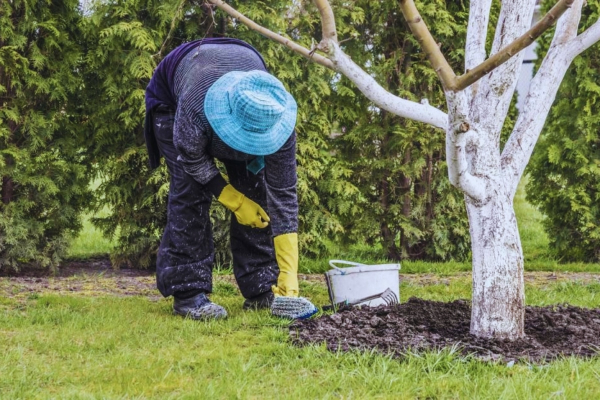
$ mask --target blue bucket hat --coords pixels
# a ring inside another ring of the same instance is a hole
[[[279,150],[288,139],[293,131],[295,125],[297,113],[297,104],[291,94],[286,91],[283,85],[277,78],[266,72],[257,70],[247,72],[239,71],[229,72],[217,80],[208,90],[205,98],[204,107],[205,114],[214,131],[224,143],[236,150],[251,155],[262,156],[272,154]]]

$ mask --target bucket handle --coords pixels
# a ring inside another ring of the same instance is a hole
[[[339,266],[335,265],[336,263],[340,264],[344,264],[354,266],[362,266],[366,264],[349,261],[341,260],[330,260],[329,263],[330,266],[335,269],[341,272],[343,272],[343,269],[338,267]]]
[[[339,271],[343,275],[347,274],[345,270],[335,265],[336,263],[354,266],[360,266],[365,264],[354,262],[342,260],[330,260],[329,265],[335,270]],[[333,287],[329,275],[326,273],[324,274],[329,296],[331,305],[328,307],[335,307],[334,298],[335,297]]]

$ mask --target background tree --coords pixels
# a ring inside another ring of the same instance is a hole
[[[523,255],[512,202],[519,183],[566,70],[574,58],[600,40],[600,20],[579,35],[577,31],[583,0],[562,0],[533,28],[529,29],[536,3],[526,0],[503,0],[489,57],[486,61],[486,43],[492,0],[471,2],[465,50],[465,75],[456,76],[412,0],[401,0],[399,4],[408,23],[435,70],[444,87],[448,114],[428,104],[414,102],[388,92],[346,54],[338,37],[335,13],[327,0],[314,0],[322,23],[322,38],[314,50],[302,47],[279,34],[259,26],[220,0],[210,0],[213,4],[264,35],[325,66],[345,75],[377,106],[397,115],[446,129],[446,153],[450,182],[463,192],[469,217],[473,263],[473,288],[471,332],[477,336],[513,339],[524,336],[524,300]],[[550,48],[533,80],[522,111],[504,147],[500,148],[502,128],[509,111],[523,57],[519,52],[559,19]],[[315,54],[315,50],[321,51],[325,56]]]
[[[89,171],[85,152],[86,136],[81,127],[80,113],[82,80],[79,72],[82,65],[81,36],[81,17],[76,0],[45,1],[13,0],[0,2],[0,194],[0,268],[7,266],[16,268],[22,263],[33,263],[47,267],[55,267],[67,249],[67,237],[80,229],[79,215],[89,199],[88,189]]]
[[[527,194],[528,200],[539,207],[546,216],[544,223],[551,244],[550,248],[557,258],[564,261],[579,261],[596,262],[600,260],[600,74],[600,54],[593,51],[589,51],[576,58],[566,74],[550,116],[532,158]],[[591,26],[600,17],[600,3],[590,1],[583,11],[580,32]],[[550,43],[550,38],[544,38],[541,48],[546,49]]]

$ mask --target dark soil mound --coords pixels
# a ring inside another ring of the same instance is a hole
[[[440,349],[457,345],[463,354],[473,354],[485,360],[501,360],[506,362],[524,360],[535,362],[548,361],[560,356],[575,356],[588,357],[594,355],[600,347],[600,309],[587,309],[566,305],[542,307],[526,307],[525,328],[526,338],[514,341],[480,339],[469,334],[471,309],[469,301],[461,300],[448,303],[411,298],[407,303],[393,306],[367,307],[350,309],[316,319],[297,321],[291,325],[290,332],[293,342],[298,345],[325,342],[329,350],[374,349],[400,357],[408,351],[419,351]]]

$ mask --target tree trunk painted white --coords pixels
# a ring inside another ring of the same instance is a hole
[[[492,194],[490,201],[485,204],[474,203],[467,198],[467,210],[470,226],[473,271],[472,276],[472,314],[470,332],[476,336],[506,339],[516,339],[524,336],[524,280],[523,276],[524,264],[523,255],[511,195],[501,181],[491,182],[496,188],[496,192]]]
[[[501,168],[500,154],[495,140],[489,140],[490,136],[495,137],[500,132],[490,134],[485,128],[473,123],[469,118],[468,89],[460,93],[447,92],[447,101],[449,105],[449,120],[447,134],[447,155],[449,176],[451,183],[460,188],[464,193],[470,229],[472,255],[473,275],[471,333],[480,337],[490,337],[506,339],[515,339],[524,336],[524,281],[523,276],[524,262],[516,218],[514,213],[512,188],[505,178]]]

